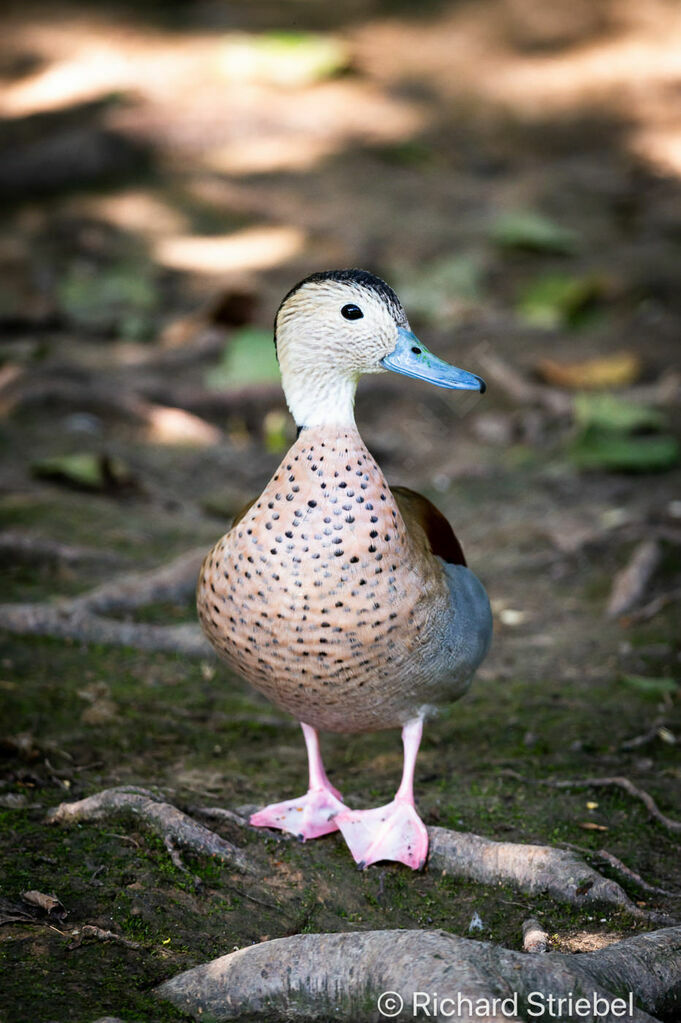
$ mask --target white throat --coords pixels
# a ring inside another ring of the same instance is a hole
[[[282,381],[287,404],[297,426],[301,427],[340,426],[350,426],[355,424],[354,413],[354,402],[358,378],[358,374],[342,374],[336,369],[326,368],[318,364],[303,369],[282,366]]]

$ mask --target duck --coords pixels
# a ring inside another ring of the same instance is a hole
[[[310,771],[306,794],[272,803],[250,816],[251,825],[289,832],[304,841],[339,831],[360,869],[386,859],[420,870],[427,860],[428,834],[414,801],[414,771],[425,722],[442,707],[464,695],[490,646],[492,631],[490,604],[483,585],[468,566],[460,543],[445,516],[425,497],[406,487],[390,486],[359,434],[354,415],[355,393],[361,375],[394,372],[444,388],[485,392],[485,381],[434,356],[414,334],[395,291],[379,277],[361,268],[311,273],[284,296],[274,319],[274,340],[286,402],[297,427],[297,438],[258,498],[250,502],[204,559],[196,589],[200,624],[218,655],[253,687],[300,722]],[[351,809],[328,779],[321,754],[319,732],[367,733],[400,728],[403,747],[403,775],[392,801],[375,809]]]

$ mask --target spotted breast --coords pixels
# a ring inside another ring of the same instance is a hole
[[[461,683],[446,677],[441,642],[452,614],[445,571],[439,559],[419,557],[397,504],[379,468],[355,428],[305,428],[260,497],[206,557],[198,584],[198,608],[203,628],[222,657],[270,700],[316,728],[334,731],[367,731],[400,726],[423,706],[442,698],[449,683],[449,699],[461,693]]]

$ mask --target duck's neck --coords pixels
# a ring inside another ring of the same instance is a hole
[[[282,381],[287,403],[298,428],[355,426],[354,411],[354,403],[358,377],[353,374],[344,375],[319,365],[306,367],[304,371],[282,368]]]

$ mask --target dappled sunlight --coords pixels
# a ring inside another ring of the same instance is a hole
[[[42,53],[46,63],[35,72],[8,86],[0,99],[0,115],[19,117],[112,96],[121,97],[102,116],[107,126],[204,161],[207,167],[234,174],[283,169],[305,169],[356,141],[370,142],[405,139],[423,125],[423,108],[352,77],[328,81],[347,65],[348,45],[332,35],[301,34],[292,38],[238,33],[188,33],[181,36],[75,16],[49,28],[18,25],[12,31],[13,47]]]
[[[652,0],[635,6],[625,2],[617,8],[618,19],[610,32],[548,52],[525,52],[513,45],[503,19],[509,14],[502,2],[452,8],[437,20],[375,22],[362,28],[355,38],[360,67],[371,77],[387,86],[407,79],[426,83],[449,101],[471,101],[479,112],[491,108],[527,120],[610,112],[631,125],[628,137],[632,152],[658,167],[679,171],[676,136],[681,128],[679,97],[681,90],[681,9],[678,5]],[[532,7],[530,3],[526,29],[530,32]]]
[[[206,274],[223,274],[232,272],[268,269],[296,256],[304,249],[305,239],[304,233],[294,227],[254,227],[227,235],[215,236],[173,236],[161,239],[155,247],[155,256],[160,263],[173,269]]]
[[[223,432],[213,425],[183,409],[155,406],[148,411],[146,418],[146,438],[150,443],[195,447],[205,447],[217,444],[223,439]]]
[[[642,126],[639,130],[632,132],[631,138],[632,150],[639,158],[654,169],[664,174],[671,174],[681,177],[681,122],[669,126],[663,124],[651,126]]]
[[[80,197],[73,207],[80,213],[106,222],[122,230],[139,234],[146,238],[155,238],[161,235],[177,235],[187,232],[190,226],[189,218],[172,205],[150,190],[132,189],[120,191],[111,195],[84,198]]]

